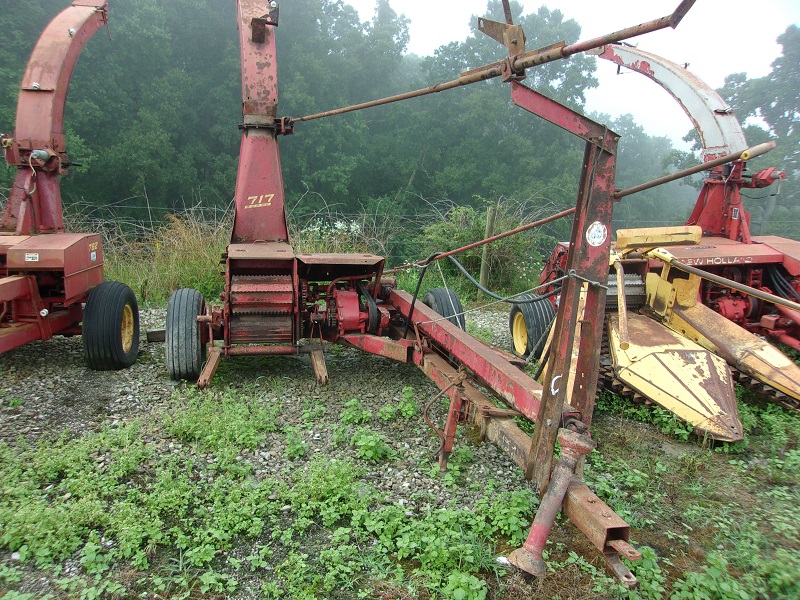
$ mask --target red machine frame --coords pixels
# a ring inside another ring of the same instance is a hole
[[[605,127],[521,84],[526,69],[613,42],[678,24],[694,1],[684,0],[672,15],[577,44],[558,44],[526,53],[524,31],[511,22],[508,1],[504,0],[506,24],[480,19],[479,28],[508,47],[509,58],[462,74],[458,79],[414,92],[296,119],[278,117],[275,33],[279,17],[278,2],[238,0],[237,7],[242,66],[242,143],[236,188],[234,227],[225,259],[225,285],[221,305],[207,306],[198,291],[186,289],[174,293],[168,307],[166,336],[168,369],[173,378],[196,379],[200,387],[208,386],[223,356],[310,353],[318,382],[327,382],[322,341],[340,343],[419,367],[451,398],[443,434],[440,466],[445,469],[458,423],[469,420],[479,424],[484,436],[500,444],[538,485],[543,499],[525,546],[511,554],[512,563],[531,574],[544,575],[542,550],[557,513],[561,508],[600,550],[619,577],[630,585],[636,581],[619,556],[635,559],[640,555],[627,543],[630,528],[580,482],[581,458],[595,446],[589,434],[593,409],[609,253],[618,136]],[[277,136],[293,133],[294,124],[480,82],[497,76],[510,84],[513,103],[585,140],[585,154],[574,220],[568,262],[570,276],[565,283],[556,326],[553,356],[542,386],[519,370],[497,351],[479,344],[456,325],[383,277],[384,258],[369,254],[296,254],[289,242]],[[571,357],[582,288],[586,287],[577,361]],[[507,417],[520,415],[537,423],[532,440]],[[498,409],[475,385],[486,386],[508,409]],[[569,399],[565,382],[571,369],[576,381]],[[556,440],[561,442],[562,456],[555,461]]]
[[[23,76],[18,101],[14,136],[0,134],[0,145],[8,164],[18,168],[0,223],[0,354],[36,340],[47,340],[57,334],[69,335],[82,333],[87,363],[93,369],[117,369],[130,366],[137,358],[139,338],[138,309],[132,290],[122,284],[104,281],[102,243],[99,235],[65,233],[61,199],[60,180],[70,165],[63,128],[63,117],[69,83],[81,51],[91,37],[108,22],[108,0],[76,0],[50,23],[38,40]]]

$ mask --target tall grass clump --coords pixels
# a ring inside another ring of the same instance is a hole
[[[106,244],[105,253],[106,279],[124,282],[132,288],[142,304],[165,304],[173,290],[186,287],[197,289],[209,300],[216,299],[223,288],[224,282],[219,263],[230,239],[231,223],[230,215],[208,220],[201,212],[191,211],[178,215],[168,215],[165,223],[137,239],[119,237]]]

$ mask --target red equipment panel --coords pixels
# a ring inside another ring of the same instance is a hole
[[[7,254],[9,249],[28,239],[29,236],[0,236],[0,275],[6,275],[5,267]]]
[[[725,238],[711,237],[703,237],[698,246],[673,247],[669,248],[670,253],[678,260],[684,264],[701,267],[777,263],[783,262],[783,256],[781,252],[765,244],[756,243],[752,244],[746,244]],[[796,243],[800,249],[800,244]]]
[[[103,255],[99,234],[63,234],[33,236],[8,249],[7,266],[10,273],[20,273],[50,271],[63,273],[64,283],[65,305],[84,296],[88,290],[100,284],[103,280]]]
[[[771,236],[756,236],[752,238],[753,242],[757,244],[762,244],[773,249],[778,254],[782,255],[780,260],[776,262],[781,262],[791,276],[800,276],[800,241],[769,235]]]

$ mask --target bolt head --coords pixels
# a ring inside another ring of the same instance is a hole
[[[39,314],[43,318],[48,316],[49,312],[47,309],[42,309]]]
[[[68,31],[68,32],[70,36],[71,37],[75,36],[76,32],[77,33],[76,29],[72,28],[71,27]]]
[[[274,0],[270,2],[270,8],[276,8],[278,4],[276,4],[278,3]]]
[[[33,90],[40,90],[41,87],[39,83],[38,82],[34,82],[31,87],[32,87]]]

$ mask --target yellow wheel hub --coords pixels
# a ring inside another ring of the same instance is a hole
[[[525,355],[527,351],[528,337],[524,316],[521,312],[517,312],[514,317],[512,327],[512,333],[514,348],[517,354],[521,356]]]
[[[121,339],[123,351],[127,354],[132,349],[134,338],[134,317],[132,308],[129,305],[125,305],[123,310],[121,322]]]

